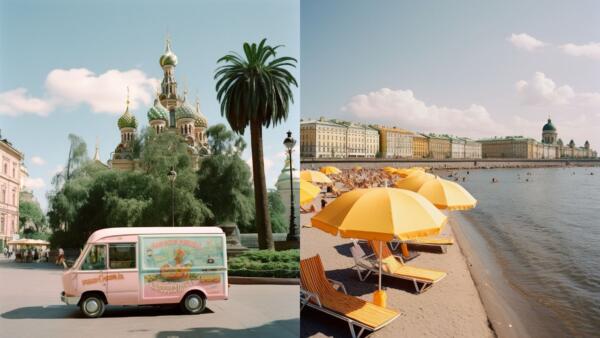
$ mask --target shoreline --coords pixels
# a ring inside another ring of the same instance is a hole
[[[460,244],[461,252],[467,261],[472,278],[478,290],[490,322],[498,337],[533,337],[572,336],[574,333],[560,322],[559,314],[546,307],[524,292],[522,288],[507,276],[504,268],[496,255],[491,249],[485,238],[475,230],[469,220],[463,214],[455,214],[449,217],[456,239]]]
[[[380,169],[386,166],[401,167],[425,166],[437,170],[465,170],[486,169],[509,168],[554,168],[585,167],[596,167],[600,166],[600,159],[577,159],[543,160],[511,159],[478,159],[462,160],[458,159],[452,160],[422,160],[374,159],[358,158],[356,159],[301,159],[301,164],[303,169],[317,169],[324,166],[335,166],[341,169],[351,169],[358,166],[368,169]]]

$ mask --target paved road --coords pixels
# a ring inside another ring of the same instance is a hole
[[[176,308],[148,307],[109,307],[102,318],[94,319],[83,318],[77,307],[62,305],[58,296],[62,290],[61,280],[62,270],[50,264],[42,263],[24,264],[9,262],[2,257],[0,261],[0,337],[38,337],[47,338],[58,337],[62,338],[75,337],[144,337],[167,338],[192,337],[267,337],[295,338],[299,336],[298,286],[252,285],[232,285],[230,289],[230,299],[226,301],[213,301],[208,303],[206,312],[198,315],[181,315]]]

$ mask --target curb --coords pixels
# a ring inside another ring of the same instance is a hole
[[[299,285],[299,278],[284,278],[262,277],[249,277],[229,276],[228,279],[229,284],[247,285],[250,284],[260,284],[281,285]]]

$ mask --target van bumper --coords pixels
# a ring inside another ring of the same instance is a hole
[[[76,296],[66,296],[65,291],[61,292],[61,301],[66,304],[69,305],[76,305],[79,303],[80,297]]]

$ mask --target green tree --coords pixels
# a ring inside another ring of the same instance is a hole
[[[285,216],[285,206],[282,199],[277,190],[271,190],[268,192],[269,208],[270,216],[272,221],[273,231],[277,233],[287,233],[289,226],[289,220]]]
[[[206,132],[208,137],[208,143],[212,154],[217,155],[240,155],[246,147],[246,143],[244,139],[222,124],[218,124],[208,128]]]
[[[264,169],[262,138],[262,128],[277,125],[287,119],[290,103],[293,102],[292,85],[297,86],[296,78],[288,71],[288,67],[295,67],[296,59],[289,57],[277,57],[277,50],[280,46],[271,46],[266,44],[266,38],[258,44],[243,43],[244,57],[234,52],[220,58],[217,63],[225,63],[217,68],[215,75],[216,83],[217,98],[220,102],[221,114],[226,117],[231,127],[236,133],[243,134],[246,128],[250,126],[256,221],[260,249],[274,249],[271,225],[268,208],[268,201]]]
[[[21,191],[19,205],[19,227],[25,238],[44,239],[48,237],[48,225],[46,217],[37,202],[24,198],[24,193]]]

